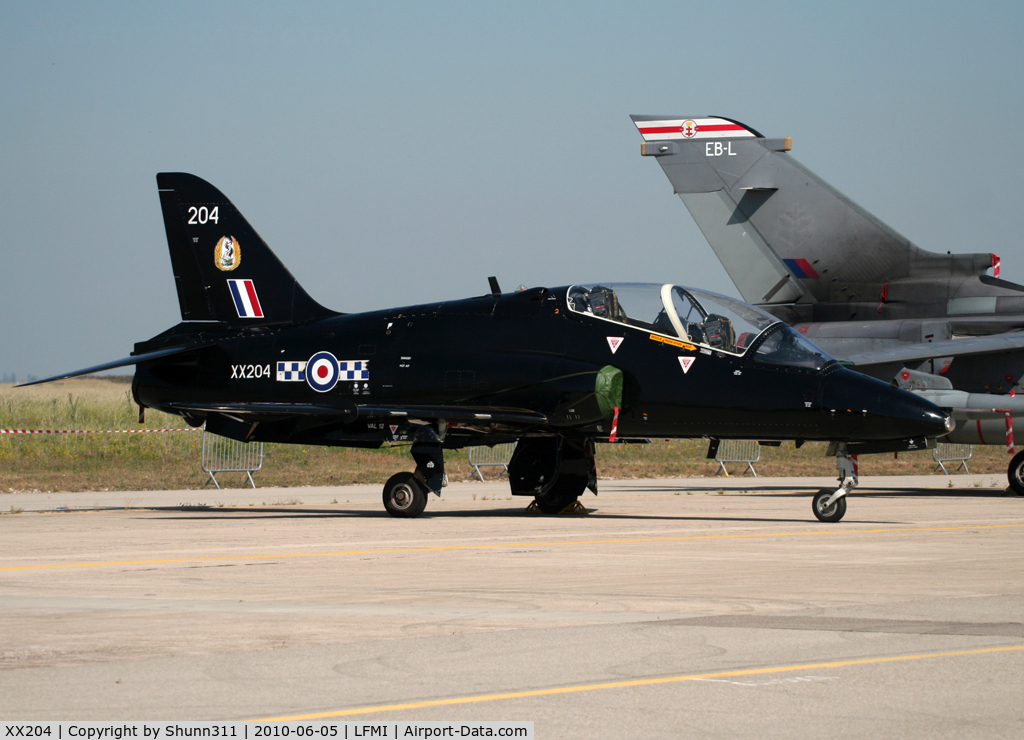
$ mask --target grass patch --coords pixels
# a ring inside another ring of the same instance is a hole
[[[169,490],[203,488],[209,477],[200,469],[201,431],[150,434],[0,435],[0,492],[26,491]],[[178,428],[186,426],[180,418],[148,409],[144,426],[137,423],[137,411],[130,394],[130,377],[114,378],[80,378],[25,388],[0,385],[0,428],[39,429],[94,429]],[[254,476],[259,486],[315,486],[383,483],[395,472],[414,469],[407,445],[370,450],[296,445],[266,444],[264,468]],[[717,462],[706,460],[707,440],[655,440],[649,445],[597,445],[598,472],[601,478],[712,477],[718,469]],[[808,443],[798,450],[790,443],[761,449],[762,461],[755,466],[760,476],[835,476],[835,460],[824,456],[824,443]],[[860,468],[863,475],[926,474],[935,469],[930,452],[863,456]],[[970,471],[991,475],[1001,486],[1009,458],[1002,447],[975,447]],[[445,452],[448,475],[451,481],[469,480],[472,472],[465,449]],[[217,474],[222,486],[247,486],[244,474]],[[495,479],[501,468],[483,468],[485,478]],[[730,470],[738,474],[742,468],[734,464]]]

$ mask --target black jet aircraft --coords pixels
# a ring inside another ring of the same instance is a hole
[[[643,138],[641,154],[656,159],[744,299],[780,318],[851,367],[922,395],[950,412],[961,422],[947,440],[953,443],[1004,445],[1006,413],[1012,411],[1014,432],[1024,435],[1024,395],[1008,395],[1022,383],[1024,364],[1024,286],[1000,279],[1000,257],[988,252],[968,254],[935,253],[920,248],[818,177],[791,155],[791,138],[767,138],[742,122],[718,117],[633,115],[632,119]],[[1024,495],[1024,455],[1022,451],[1010,461],[1008,476],[1011,487]]]
[[[39,382],[135,364],[132,392],[139,405],[182,416],[190,424],[236,440],[375,448],[394,442],[410,443],[416,470],[393,475],[383,489],[383,503],[391,515],[409,517],[422,513],[430,491],[439,494],[445,479],[443,449],[519,441],[509,466],[512,495],[533,496],[542,512],[559,512],[589,488],[596,494],[595,443],[623,438],[690,437],[858,442],[894,449],[921,447],[951,429],[951,419],[932,403],[843,367],[776,317],[732,298],[671,284],[594,283],[502,293],[493,278],[489,295],[350,315],[326,309],[311,298],[234,206],[214,186],[191,174],[161,173],[157,181],[183,322],[136,346],[130,357]],[[813,508],[818,519],[837,522],[845,512],[847,487],[818,493]]]

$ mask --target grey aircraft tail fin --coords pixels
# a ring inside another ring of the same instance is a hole
[[[182,317],[186,321],[220,321],[232,326],[252,326],[299,322],[337,315],[311,298],[237,209],[217,188],[199,177],[184,173],[158,173],[157,182]]]
[[[921,249],[826,183],[790,156],[791,138],[769,139],[740,122],[718,117],[650,116],[633,115],[632,119],[643,137],[641,154],[656,158],[746,302],[762,305],[845,301],[850,294],[879,296],[888,280],[984,275],[999,259],[988,253],[950,255],[929,252]]]

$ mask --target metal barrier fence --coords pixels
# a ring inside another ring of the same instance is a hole
[[[207,472],[217,488],[221,488],[216,478],[216,473],[237,472],[244,472],[253,488],[257,488],[251,474],[258,471],[262,468],[264,456],[264,442],[242,442],[203,431],[202,469]]]
[[[959,462],[961,464],[952,472],[958,472],[962,469],[966,473],[970,472],[967,465],[967,461],[972,458],[973,450],[973,446],[968,444],[958,444],[938,443],[932,452],[933,458],[937,465],[935,471],[941,469],[944,474],[948,475],[951,473],[946,469],[945,463]]]
[[[483,446],[468,447],[469,464],[474,467],[474,473],[483,481],[485,480],[480,470],[481,467],[490,466],[499,466],[503,468],[498,477],[508,472],[508,464],[514,451],[516,442],[494,445],[493,447]]]
[[[760,446],[757,440],[722,440],[719,444],[715,458],[720,466],[719,472],[724,472],[728,478],[729,474],[725,463],[742,463],[746,464],[753,476],[758,477],[753,465],[760,460]]]

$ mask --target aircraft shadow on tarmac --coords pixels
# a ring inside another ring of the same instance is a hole
[[[356,518],[387,518],[387,512],[365,509],[309,509],[254,507],[227,507],[191,508],[183,510],[179,507],[154,507],[146,510],[178,514],[167,519],[194,521],[198,520],[253,519]],[[497,518],[510,518],[579,519],[585,516],[577,514],[556,515],[526,514],[522,506],[506,507],[484,510],[426,511],[418,518],[429,519]],[[805,518],[786,519],[758,517],[726,516],[713,516],[633,514],[617,514],[605,513],[595,508],[588,507],[589,514],[605,519],[688,521],[803,522]]]
[[[177,514],[166,518],[170,520],[186,520],[190,521],[211,520],[223,521],[233,519],[255,520],[262,519],[371,518],[386,518],[386,512],[371,510],[320,509],[304,510],[256,507],[235,508],[229,507],[182,510],[177,507],[158,507],[148,510]],[[813,523],[811,519],[802,515],[791,518],[748,516],[715,516],[606,513],[594,508],[588,508],[589,513],[603,520],[722,522],[770,523],[779,524],[804,524]],[[581,519],[583,515],[574,514],[560,515],[526,514],[522,508],[511,508],[505,507],[500,509],[468,511],[426,511],[419,518],[424,519],[508,518]],[[900,524],[900,521],[872,521],[857,521],[858,525],[875,525]]]

